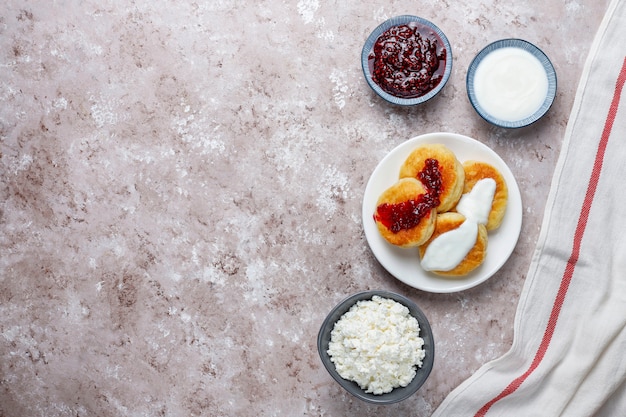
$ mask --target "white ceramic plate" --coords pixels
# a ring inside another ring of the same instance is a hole
[[[520,192],[516,181],[511,171],[502,159],[492,150],[481,142],[463,135],[450,133],[431,133],[412,138],[392,150],[378,165],[373,172],[365,189],[362,212],[365,235],[372,252],[384,268],[395,277],[409,286],[425,291],[437,293],[449,293],[471,288],[485,281],[498,271],[508,259],[516,246],[521,229],[522,217],[522,204]],[[481,266],[464,277],[454,278],[441,277],[422,269],[416,248],[405,249],[390,244],[382,238],[373,219],[377,201],[381,193],[397,181],[400,167],[410,152],[418,146],[427,143],[442,143],[453,151],[461,162],[472,159],[490,163],[501,172],[507,184],[509,193],[507,208],[502,224],[498,229],[489,232],[488,251],[485,261]]]

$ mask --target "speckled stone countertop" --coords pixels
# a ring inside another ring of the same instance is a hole
[[[581,72],[593,37],[605,11],[607,0],[575,0],[560,2],[491,0],[399,2],[275,1],[7,1],[0,18],[0,416],[430,416],[446,395],[482,364],[505,353],[512,342],[514,313],[542,220],[543,209]],[[416,135],[440,131],[461,133],[487,144],[505,160],[517,178],[524,204],[522,232],[512,257],[492,279],[472,289],[452,294],[432,294],[408,287],[387,273],[373,256],[362,233],[361,206],[365,184],[378,162],[395,146]],[[433,373],[419,392],[404,402],[384,407],[363,403],[347,394],[324,370],[316,349],[316,335],[327,312],[345,296],[369,288],[399,292],[417,302],[431,320],[437,348]],[[454,52],[453,74],[441,95],[420,107],[402,110],[375,97],[362,76],[359,53],[366,37],[383,19],[413,13],[434,21],[448,36]],[[515,36],[536,43],[552,60],[558,75],[558,95],[547,117],[528,128],[508,130],[492,127],[480,119],[469,104],[465,87],[466,69],[476,53],[493,40]]]

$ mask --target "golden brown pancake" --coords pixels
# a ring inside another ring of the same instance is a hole
[[[377,202],[377,207],[374,216],[380,234],[391,244],[403,247],[414,247],[423,244],[431,235],[434,229],[436,213],[436,208],[426,208],[422,217],[416,216],[415,211],[427,195],[427,191],[421,182],[413,178],[405,178],[398,181],[382,193]]]
[[[425,168],[427,158],[437,160],[441,176],[440,204],[437,208],[437,213],[445,212],[451,209],[458,202],[463,190],[465,173],[462,165],[458,160],[453,152],[443,144],[424,144],[412,151],[403,164],[400,169],[399,178],[419,178],[419,173]]]
[[[498,228],[501,224],[506,211],[508,196],[508,187],[500,171],[493,166],[487,163],[473,160],[464,161],[462,165],[465,172],[464,194],[470,192],[474,186],[480,179],[491,178],[496,182],[496,188],[492,205],[488,218],[486,229],[490,231]]]
[[[478,232],[475,244],[463,260],[454,268],[448,271],[430,271],[438,275],[450,277],[460,277],[468,274],[482,264],[487,254],[488,234],[485,226],[479,223],[478,228]],[[420,260],[424,257],[426,250],[432,241],[439,236],[444,233],[457,228],[466,220],[462,214],[454,212],[445,212],[447,213],[438,214],[435,223],[435,229],[431,237],[424,244],[419,247]]]

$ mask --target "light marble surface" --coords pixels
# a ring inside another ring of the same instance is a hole
[[[606,8],[607,0],[573,0],[560,2],[491,0],[399,2],[302,0],[298,1],[24,1],[8,0],[0,17],[0,416],[398,416],[430,416],[446,395],[482,364],[505,353],[512,342],[515,309],[542,220],[543,209],[582,68],[593,37]],[[412,136],[437,131],[461,133],[482,141],[501,155],[518,179],[524,205],[522,234],[512,257],[494,277],[474,289],[452,294],[432,294],[409,288],[385,272],[368,249],[361,225],[361,203],[367,178],[385,153]],[[435,369],[420,391],[404,402],[383,408],[350,397],[323,369],[316,350],[316,334],[326,313],[345,296],[366,289],[390,289],[414,299],[430,318],[436,341]],[[449,37],[454,55],[453,75],[439,97],[418,108],[400,109],[379,100],[364,82],[359,61],[361,46],[371,30],[388,17],[409,13],[433,20]],[[490,41],[516,36],[534,42],[551,58],[558,75],[558,96],[547,117],[531,127],[509,131],[489,126],[476,115],[466,98],[465,71],[474,55]]]

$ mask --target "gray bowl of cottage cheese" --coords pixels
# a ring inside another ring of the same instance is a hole
[[[402,401],[415,393],[424,383],[432,370],[434,357],[434,345],[432,331],[425,315],[413,301],[401,295],[386,291],[367,291],[355,294],[345,299],[332,309],[323,323],[318,334],[318,350],[322,361],[331,376],[346,390],[361,400],[376,404],[390,404]]]

